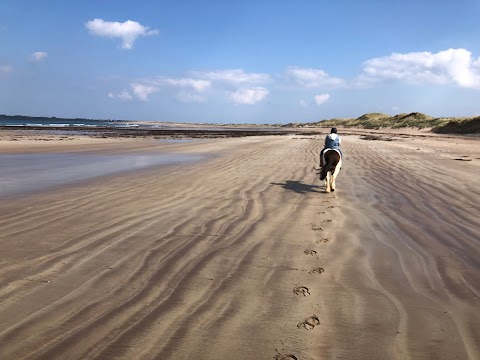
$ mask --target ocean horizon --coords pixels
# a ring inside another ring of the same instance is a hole
[[[75,119],[49,117],[8,116],[0,115],[0,127],[23,128],[64,128],[74,130],[85,128],[108,128],[153,130],[157,129],[166,130],[199,130],[198,126],[202,126],[202,129],[206,131],[221,131],[225,130],[238,131],[247,130],[272,131],[277,129],[277,126],[256,125],[250,124],[245,126],[245,124],[219,124],[191,123],[191,126],[188,126],[184,123],[170,123],[151,121],[144,121],[112,120],[82,119],[77,118]]]
[[[16,117],[9,117],[0,117],[0,126],[19,127],[123,127],[139,127],[140,125],[130,121],[120,120],[104,120],[82,119],[49,118],[31,117],[26,117],[22,116]]]

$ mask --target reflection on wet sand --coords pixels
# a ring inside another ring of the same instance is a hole
[[[101,155],[89,153],[63,153],[59,154],[53,153],[39,153],[35,154],[0,154],[0,166],[2,170],[0,174],[0,197],[34,191],[71,183],[96,177],[122,172],[141,169],[153,166],[166,165],[183,162],[197,161],[202,157],[198,155],[178,154],[143,154]]]

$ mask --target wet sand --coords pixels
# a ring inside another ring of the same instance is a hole
[[[271,359],[480,359],[480,140],[455,137],[382,134],[379,140],[364,140],[354,133],[343,136],[344,162],[335,193],[326,194],[315,172],[324,135],[274,136],[204,140],[200,142],[164,143],[147,139],[122,141],[118,140],[28,142],[23,146],[5,140],[0,146],[2,153],[34,152],[91,151],[101,154],[133,154],[144,151],[208,155],[208,160],[192,164],[177,164],[98,178],[50,190],[0,201],[0,359]]]
[[[139,152],[134,155],[130,154],[117,154],[99,155],[94,153],[76,152],[74,153],[0,154],[0,165],[3,175],[0,180],[0,197],[11,196],[28,192],[33,192],[79,182],[89,179],[123,172],[134,171],[154,166],[199,161],[203,158],[197,155]]]

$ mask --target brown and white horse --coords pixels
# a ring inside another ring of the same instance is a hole
[[[323,152],[324,162],[323,160],[324,165],[320,171],[320,180],[325,180],[325,184],[326,192],[335,191],[335,180],[341,168],[342,164],[342,160],[339,151],[332,149],[328,149]]]

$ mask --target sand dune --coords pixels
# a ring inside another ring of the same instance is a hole
[[[40,151],[96,151],[101,153],[172,152],[207,154],[206,160],[192,164],[181,164],[104,177],[34,194],[4,199],[0,202],[0,359],[314,359],[480,359],[480,146],[478,140],[458,139],[443,137],[393,137],[393,141],[366,141],[353,134],[343,137],[346,156],[335,193],[325,194],[315,172],[323,136],[303,136],[274,136],[179,143],[139,141],[43,146]]]

